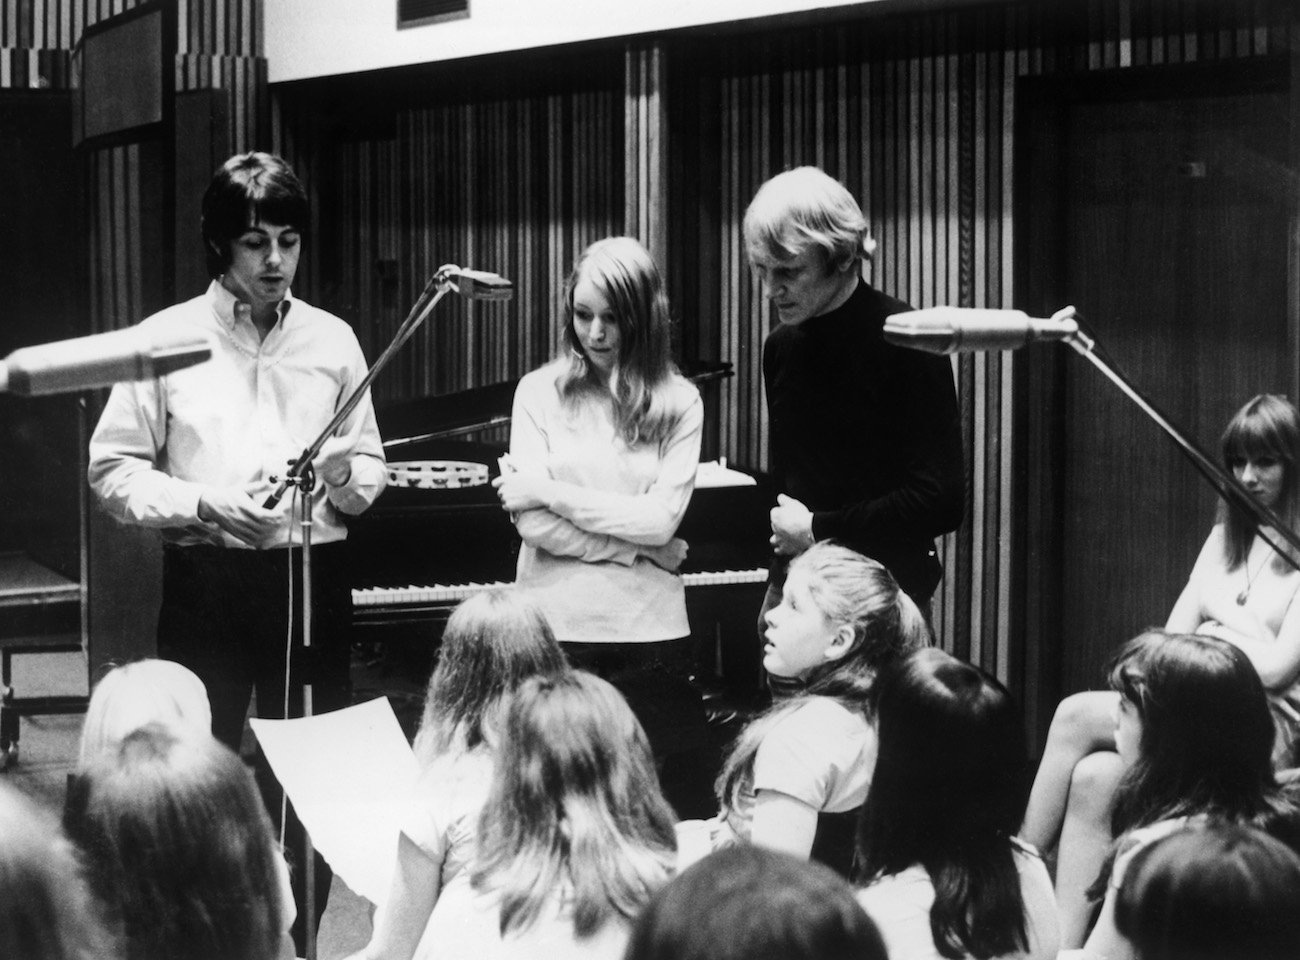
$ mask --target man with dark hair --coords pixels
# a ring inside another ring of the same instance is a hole
[[[358,514],[371,504],[386,484],[386,465],[370,399],[365,397],[329,438],[314,461],[315,488],[287,495],[271,510],[262,504],[292,459],[312,443],[367,373],[367,364],[352,329],[342,320],[290,295],[310,209],[303,186],[285,161],[263,152],[233,156],[216,172],[202,201],[202,238],[212,281],[205,293],[143,320],[145,330],[191,332],[212,339],[212,360],[156,380],[115,385],[90,442],[89,482],[100,503],[119,521],[160,529],[164,544],[163,586],[158,631],[158,655],[189,667],[205,682],[211,703],[214,735],[238,751],[252,692],[261,717],[300,715],[302,684],[311,684],[314,713],[346,706],[349,700],[350,586],[343,542],[347,532],[339,514]],[[301,645],[301,624],[287,587],[300,596],[298,564],[292,555],[301,495],[311,498],[313,634],[309,657]]]

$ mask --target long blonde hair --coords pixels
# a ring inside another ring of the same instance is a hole
[[[592,243],[580,256],[566,284],[563,341],[569,360],[558,381],[560,396],[571,405],[584,396],[610,394],[619,432],[626,444],[655,443],[667,436],[683,412],[670,389],[677,372],[671,356],[669,305],[662,277],[651,255],[639,241],[629,237],[610,237]],[[584,278],[594,284],[612,308],[619,333],[619,352],[613,377],[609,385],[587,359],[574,326],[574,290]]]
[[[96,683],[88,703],[80,740],[78,767],[83,768],[105,753],[113,752],[128,734],[150,723],[162,724],[175,732],[194,733],[206,736],[211,733],[211,709],[205,686],[198,676],[181,664],[163,659],[146,658],[114,667]]]
[[[503,701],[524,680],[535,675],[554,676],[568,670],[567,661],[539,607],[526,594],[511,586],[470,596],[453,611],[444,631],[437,665],[429,680],[421,722],[415,739],[414,752],[423,767],[451,749],[472,749],[483,743],[488,729],[497,722]]]
[[[924,616],[883,565],[841,545],[825,541],[815,544],[792,561],[786,577],[800,574],[807,578],[810,596],[831,625],[850,625],[854,634],[848,652],[838,659],[821,664],[809,674],[805,690],[798,696],[777,704],[744,728],[730,753],[716,782],[716,792],[724,811],[735,808],[741,791],[747,790],[753,763],[759,746],[772,728],[813,696],[831,697],[852,711],[867,715],[872,688],[879,671],[901,656],[931,644],[932,635]]]
[[[510,704],[492,788],[478,827],[478,858],[471,873],[474,889],[495,892],[501,901],[501,933],[528,928],[560,891],[571,912],[575,932],[580,938],[595,933],[612,919],[632,920],[656,890],[668,880],[675,861],[674,816],[662,794],[647,738],[623,697],[607,682],[580,670],[561,677],[529,679],[518,689]]]
[[[28,960],[112,960],[121,954],[106,926],[102,908],[92,896],[72,845],[67,841],[51,816],[11,785],[0,783],[0,957]]]

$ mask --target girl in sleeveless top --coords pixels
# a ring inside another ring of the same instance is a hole
[[[1274,764],[1280,770],[1297,767],[1296,744],[1300,729],[1300,603],[1294,602],[1300,587],[1300,573],[1262,537],[1252,516],[1219,503],[1218,518],[1166,623],[1167,631],[1216,636],[1244,650],[1267,689],[1275,723]],[[1061,911],[1063,947],[1079,947],[1090,912],[1085,894],[1111,840],[1109,822],[1122,767],[1115,753],[1112,718],[1119,702],[1112,691],[1089,691],[1065,697],[1055,713],[1020,834],[1044,852],[1058,845],[1056,888]],[[1221,440],[1222,464],[1291,530],[1300,529],[1300,411],[1279,395],[1261,394],[1248,401],[1228,423]],[[1284,548],[1286,543],[1275,534],[1268,538]]]

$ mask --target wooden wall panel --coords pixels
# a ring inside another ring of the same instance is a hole
[[[761,469],[767,462],[765,413],[761,387],[761,342],[773,319],[747,269],[740,231],[745,206],[764,178],[804,162],[824,167],[861,199],[879,246],[870,278],[875,285],[917,306],[1012,307],[1015,84],[1019,76],[1271,55],[1283,51],[1296,12],[1289,4],[1243,0],[1208,5],[1187,0],[1095,0],[1068,4],[1017,3],[940,13],[872,16],[827,27],[733,38],[718,59],[716,38],[676,45],[670,66],[679,100],[717,100],[717,122],[695,142],[678,139],[671,147],[688,155],[675,166],[688,168],[715,153],[718,172],[714,180],[720,223],[717,250],[700,253],[705,269],[694,282],[717,293],[715,298],[680,283],[673,294],[692,303],[717,304],[718,316],[699,318],[714,339],[699,349],[736,366],[723,397],[719,428],[720,452],[736,462]],[[967,355],[954,359],[970,478],[966,523],[941,543],[947,576],[935,603],[936,625],[944,646],[991,669],[1015,687],[1024,677],[1025,651],[1012,648],[1012,417],[1018,358],[1011,353]],[[680,220],[672,225],[669,247],[694,242],[694,226]]]
[[[500,271],[516,281],[517,300],[502,306],[446,302],[375,389],[380,400],[446,392],[517,375],[552,355],[563,281],[579,249],[606,233],[634,232],[648,239],[665,263],[687,353],[734,363],[735,376],[724,385],[709,442],[736,463],[762,470],[768,461],[760,363],[762,340],[772,320],[745,263],[739,228],[746,203],[764,178],[798,163],[819,164],[838,177],[861,199],[880,245],[870,280],[915,305],[1011,306],[1013,136],[1017,77],[1286,54],[1298,14],[1289,0],[1079,0],[1050,4],[1034,0],[930,12],[883,13],[864,6],[859,17],[815,27],[659,38],[630,48],[546,52],[562,80],[497,82],[506,58],[463,65],[424,85],[407,75],[339,81],[363,92],[341,117],[310,88],[266,89],[259,0],[179,0],[177,87],[229,89],[232,145],[280,150],[300,168],[321,219],[306,252],[299,291],[352,321],[370,356],[378,354],[432,270],[447,260]],[[1015,355],[978,355],[954,360],[970,474],[967,522],[941,545],[948,575],[935,604],[943,644],[1018,684],[1027,652],[1011,647],[1012,400],[1021,370]],[[126,147],[89,159],[94,329],[130,323],[141,314],[132,228],[142,218],[140,159]],[[0,87],[67,86],[67,53],[85,25],[134,5],[134,0],[0,0]]]
[[[554,354],[559,341],[563,284],[578,253],[594,239],[624,231],[625,204],[634,202],[652,224],[649,196],[625,195],[624,97],[619,84],[606,88],[487,99],[471,103],[414,103],[398,108],[391,137],[328,140],[301,105],[282,102],[278,127],[282,146],[299,164],[322,214],[312,237],[316,248],[335,247],[338,262],[309,257],[299,290],[353,322],[368,356],[382,352],[428,279],[443,262],[499,272],[515,282],[515,298],[507,303],[472,303],[448,295],[373,387],[377,401],[441,394],[518,377]]]
[[[86,242],[91,284],[89,332],[131,325],[172,295],[170,289],[150,298],[148,281],[143,279],[140,249],[141,219],[152,215],[159,184],[149,185],[152,172],[142,165],[139,145],[86,151],[83,155],[90,228]],[[230,92],[228,140],[238,151],[264,146],[262,132],[268,128],[265,60],[260,56],[262,0],[176,0],[177,24],[176,91],[218,89]],[[0,0],[0,88],[68,89],[76,83],[70,69],[70,54],[86,26],[136,7],[141,0]]]

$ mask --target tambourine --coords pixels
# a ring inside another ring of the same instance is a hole
[[[489,477],[488,465],[478,462],[443,460],[396,461],[388,464],[389,482],[391,486],[413,489],[456,489],[487,484]]]

